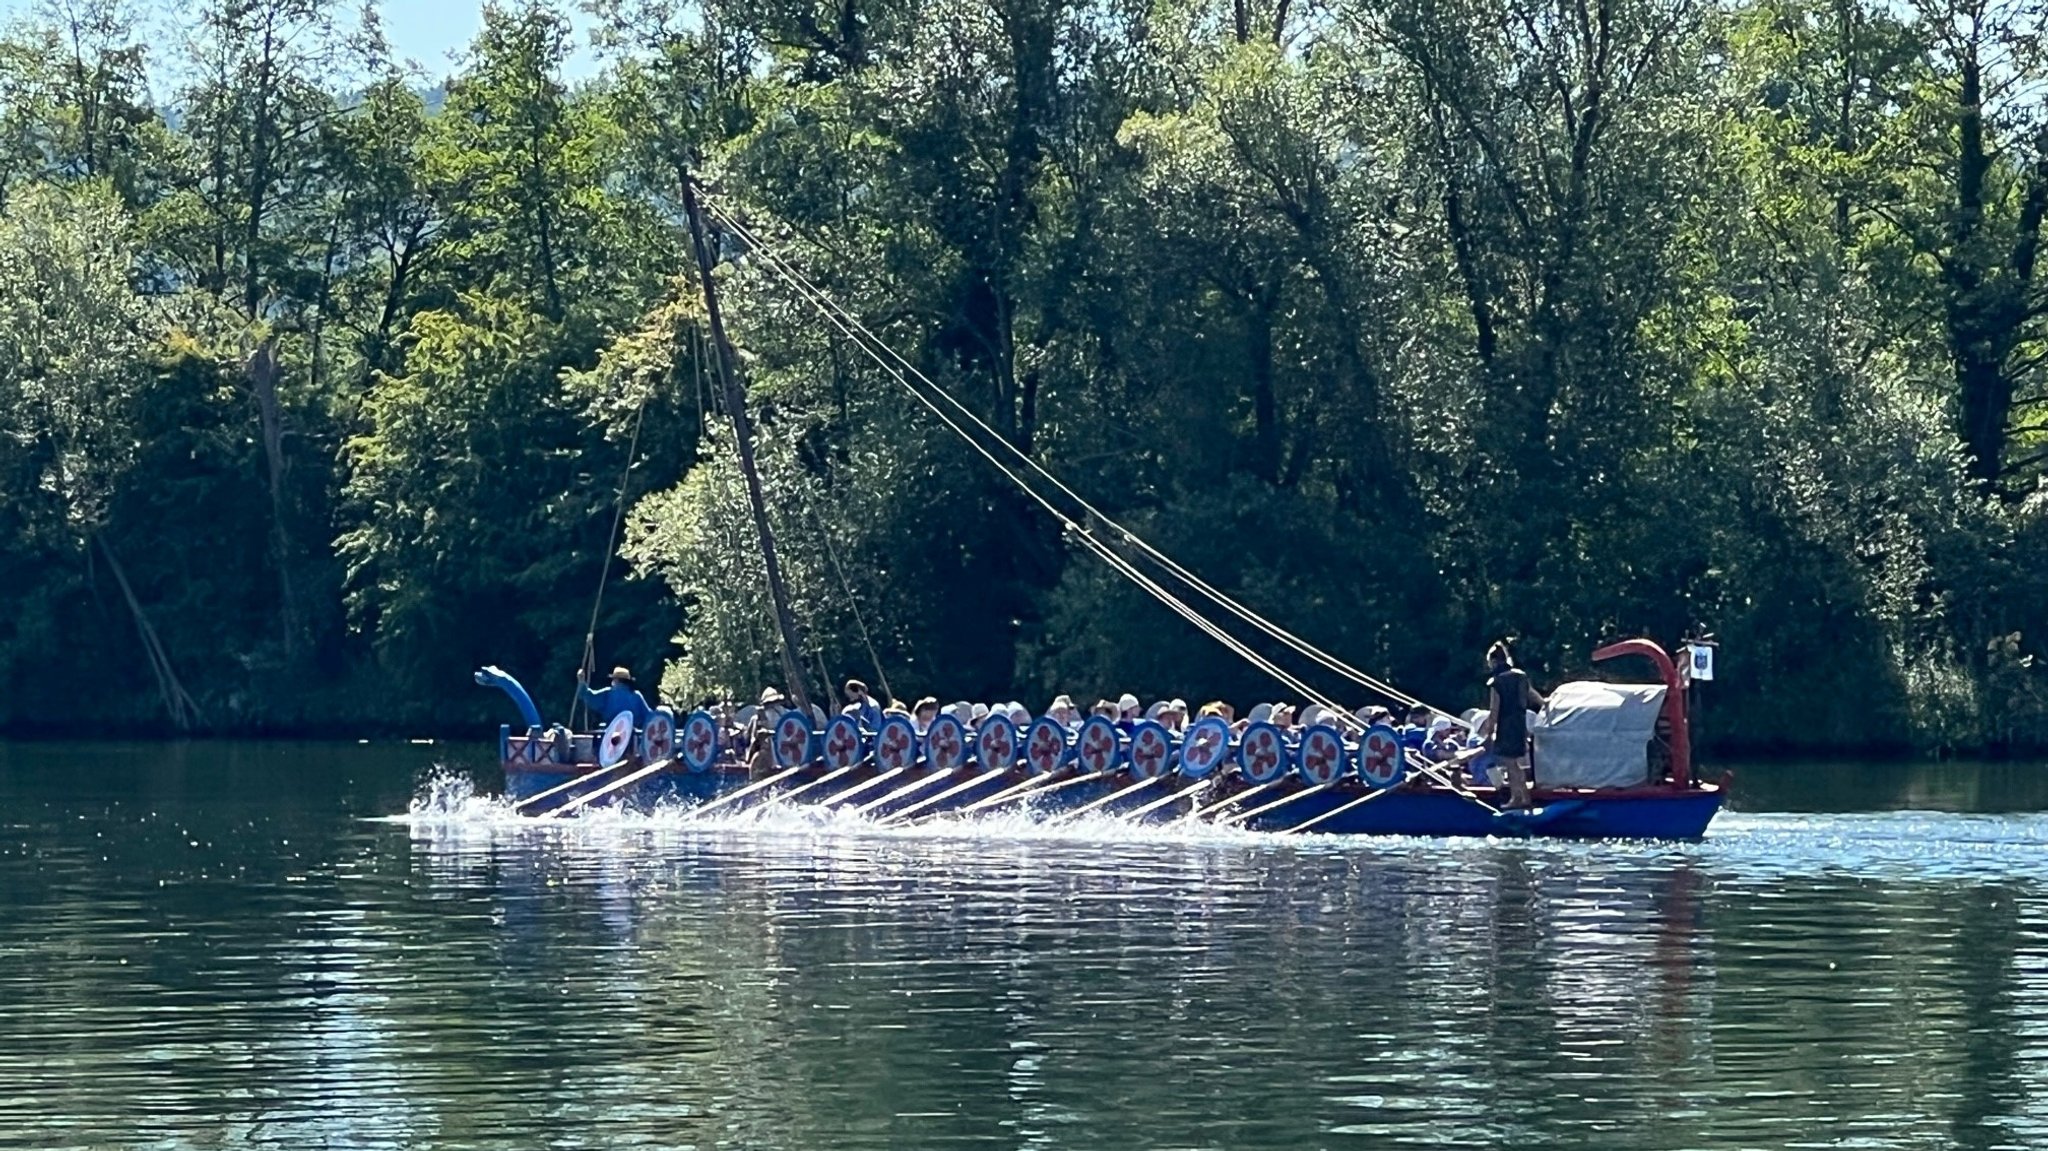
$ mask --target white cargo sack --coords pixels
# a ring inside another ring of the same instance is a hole
[[[1544,787],[1614,788],[1640,786],[1649,782],[1648,747],[1668,689],[1663,685],[1574,682],[1558,686],[1531,728],[1535,743],[1534,775]]]

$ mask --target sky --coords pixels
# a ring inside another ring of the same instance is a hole
[[[483,0],[383,0],[378,6],[386,36],[396,56],[419,63],[428,84],[438,83],[454,70],[457,57],[481,27]],[[588,17],[572,5],[563,5],[571,10],[571,17],[578,30],[579,50],[569,63],[568,76],[571,81],[588,78],[597,71],[596,61],[587,46]],[[9,24],[33,12],[37,0],[0,0],[0,24]],[[172,13],[182,6],[175,0],[146,0],[146,8]],[[168,35],[152,37],[155,42],[170,49]]]

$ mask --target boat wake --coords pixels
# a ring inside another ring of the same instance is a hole
[[[427,779],[404,812],[379,819],[454,849],[557,843],[583,850],[640,849],[703,842],[744,850],[750,841],[780,852],[813,852],[832,839],[881,847],[889,843],[1028,847],[1034,843],[1129,847],[1253,848],[1294,852],[1447,856],[1538,855],[1566,861],[1592,854],[1664,866],[1708,865],[1731,881],[1779,882],[1794,877],[1856,876],[1865,879],[2005,878],[2035,882],[2041,852],[2048,847],[2048,815],[1973,815],[1919,811],[1816,813],[1730,813],[1703,842],[1482,839],[1292,835],[1198,822],[1132,822],[1111,814],[1066,815],[1024,808],[898,824],[804,803],[771,802],[699,816],[690,803],[671,802],[646,810],[596,806],[565,819],[541,820],[515,812],[512,800],[479,791],[468,776],[450,771]]]
[[[449,771],[427,778],[405,812],[378,820],[441,836],[473,834],[495,838],[508,835],[585,837],[652,832],[685,832],[717,835],[791,836],[854,835],[911,840],[950,839],[1227,845],[1269,843],[1284,839],[1298,843],[1319,843],[1330,837],[1292,837],[1205,822],[1134,822],[1108,814],[1069,815],[1023,808],[966,816],[950,814],[913,822],[892,823],[858,814],[851,809],[771,801],[699,815],[693,802],[669,801],[647,810],[597,805],[560,820],[544,820],[516,812],[512,799],[480,791],[468,775]]]

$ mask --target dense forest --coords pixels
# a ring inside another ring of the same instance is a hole
[[[1581,673],[1600,639],[1714,633],[1722,649],[1706,729],[1721,746],[2006,752],[2048,744],[2048,274],[2037,269],[2048,209],[2048,64],[2037,7],[1957,0],[592,0],[594,77],[564,78],[579,44],[561,7],[499,4],[448,78],[393,60],[375,14],[310,0],[196,0],[173,15],[125,0],[44,0],[0,40],[0,725],[15,731],[464,732],[509,716],[468,674],[496,662],[562,716],[579,662],[628,663],[680,702],[782,678],[681,207],[681,180],[700,173],[719,211],[717,280],[759,428],[757,448],[814,688],[855,673],[904,698],[1284,694],[1098,561],[923,408],[761,257],[771,250],[1031,457],[1204,577],[1347,660],[1451,707],[1474,703],[1484,641],[1511,634],[1542,683]]]

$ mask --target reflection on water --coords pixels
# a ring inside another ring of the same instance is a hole
[[[233,747],[55,749],[0,745],[0,1143],[18,1146],[509,1146],[1250,1148],[1432,1144],[1619,1148],[2037,1146],[2048,1143],[2048,1016],[2035,993],[2048,960],[2048,910],[2039,875],[2048,817],[2008,813],[2042,773],[1971,782],[1977,802],[1951,812],[1816,814],[1799,800],[1831,777],[1744,772],[1739,809],[1693,846],[1298,839],[1219,831],[1134,833],[1106,820],[1049,831],[1017,822],[893,832],[793,812],[697,824],[675,813],[531,826],[428,775],[436,749]],[[1958,793],[1955,778],[1872,767],[1847,808]]]

